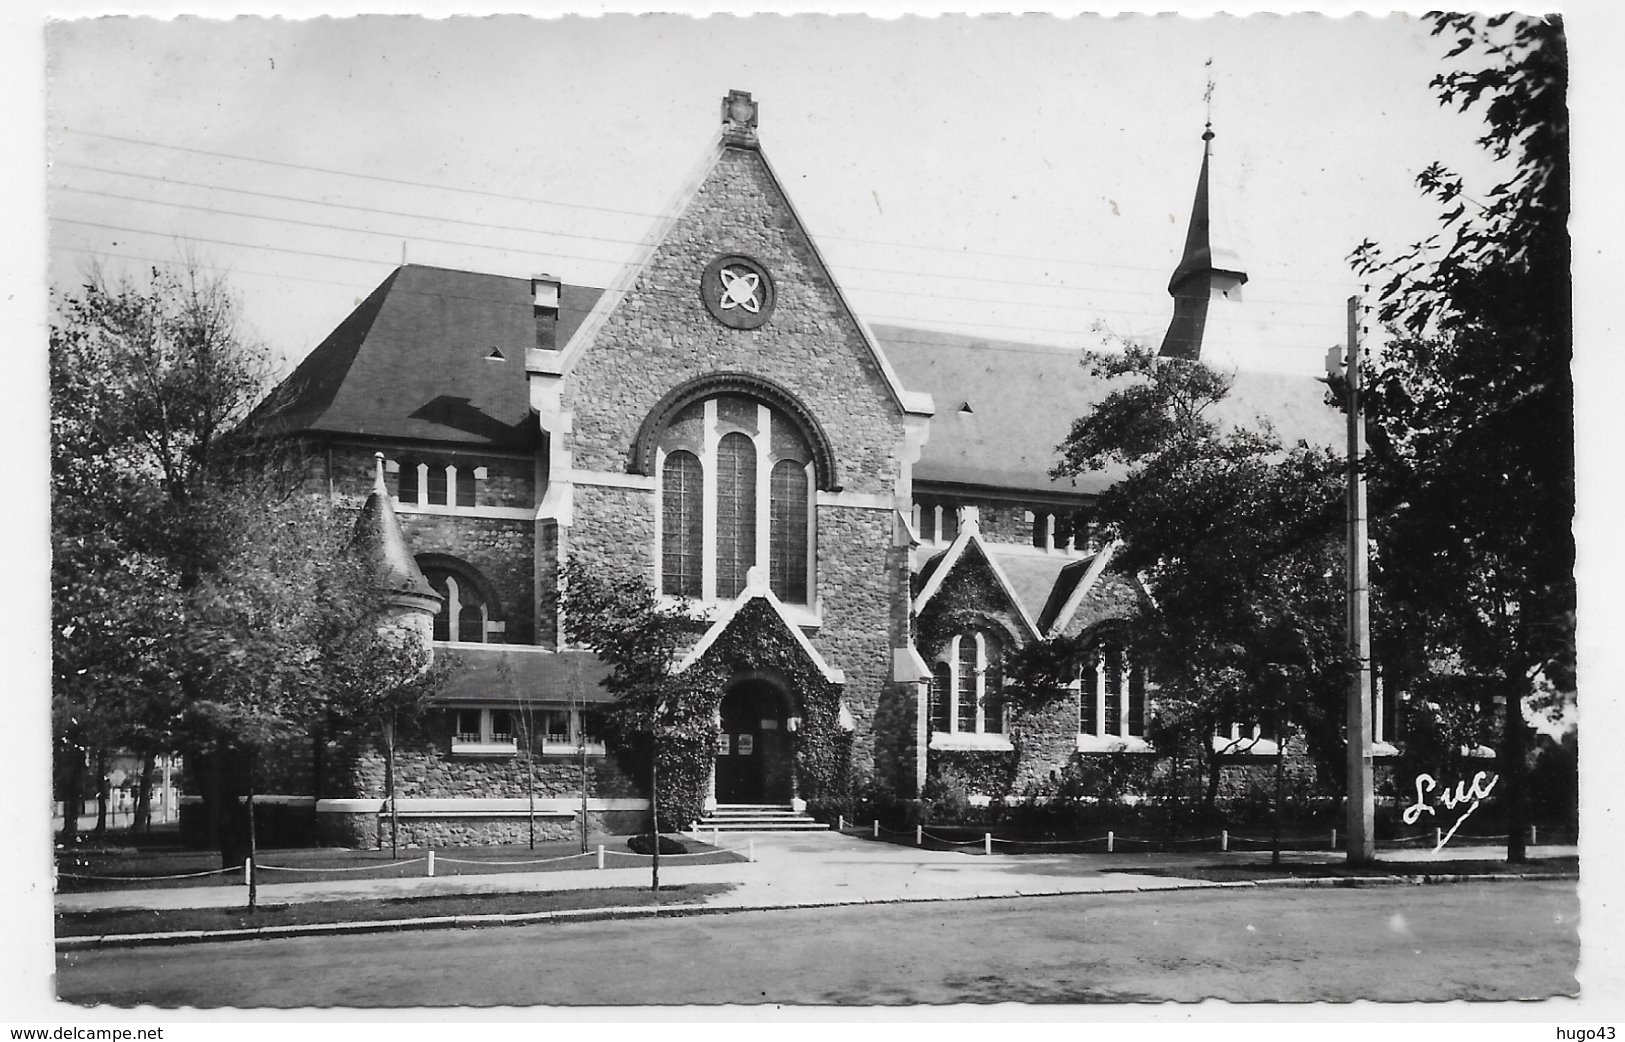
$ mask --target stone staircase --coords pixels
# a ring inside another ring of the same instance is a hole
[[[713,813],[702,818],[697,825],[701,833],[739,831],[799,831],[826,830],[828,826],[803,813],[795,811],[790,804],[720,804]]]

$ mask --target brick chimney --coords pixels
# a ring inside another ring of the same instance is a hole
[[[557,330],[560,302],[560,281],[547,273],[532,276],[533,310],[536,334],[536,348],[544,350],[558,350]]]

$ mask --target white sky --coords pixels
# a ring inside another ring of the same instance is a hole
[[[0,155],[10,193],[3,316],[17,368],[2,388],[23,457],[45,458],[43,351],[47,310],[41,258],[51,282],[71,286],[88,256],[172,259],[186,238],[206,263],[230,271],[248,320],[290,363],[305,355],[406,253],[412,261],[522,276],[539,271],[602,286],[665,205],[714,136],[722,94],[750,89],[761,104],[763,146],[863,317],[1056,343],[1080,343],[1097,319],[1120,331],[1161,333],[1171,309],[1165,286],[1181,247],[1200,154],[1206,60],[1211,56],[1220,204],[1250,276],[1247,306],[1270,312],[1272,337],[1236,363],[1316,373],[1327,345],[1342,340],[1344,298],[1357,289],[1343,258],[1365,236],[1398,245],[1433,232],[1432,208],[1417,197],[1412,178],[1431,159],[1473,168],[1478,122],[1439,109],[1427,87],[1441,49],[1413,19],[1389,18],[863,20],[758,18],[307,22],[61,22],[51,31],[50,111],[11,101],[43,96],[42,19],[103,14],[96,0],[23,0],[0,9],[0,123],[14,147]],[[1622,229],[1611,140],[1618,134],[1618,16],[1605,3],[1565,3],[1574,65],[1575,234],[1581,560],[1581,661],[1589,735],[1620,734],[1625,722],[1608,685],[1624,669],[1613,586],[1622,569],[1614,401],[1623,371],[1612,302]],[[1608,872],[1589,859],[1584,1010],[1619,1010],[1625,971],[1595,885]],[[1,976],[33,1001],[49,992],[49,912],[43,901],[24,904]],[[45,511],[22,509],[7,520],[19,604],[46,604]],[[0,821],[14,836],[36,836],[46,791],[43,759],[9,756]],[[16,690],[47,688],[46,613],[24,609],[2,639]],[[1584,756],[1587,858],[1609,834],[1621,761],[1620,757]],[[8,892],[49,892],[43,836],[0,859]],[[13,721],[41,752],[48,726],[43,698],[17,700]],[[208,3],[210,13],[322,13],[321,4]],[[1537,1003],[1482,1011],[1496,1021],[1573,1019]],[[23,478],[32,504],[45,486],[42,463]],[[173,4],[130,0],[120,9],[170,14]],[[1414,1012],[1454,1020],[1478,1014],[1455,1008]],[[38,145],[48,133],[54,166],[47,176]]]
[[[48,35],[52,283],[72,286],[89,257],[173,259],[187,240],[205,263],[229,271],[251,324],[290,360],[304,356],[406,254],[411,261],[522,276],[544,270],[584,284],[606,286],[715,135],[721,98],[730,87],[751,90],[760,104],[762,144],[863,318],[1049,343],[1082,344],[1098,322],[1116,333],[1162,335],[1171,310],[1166,285],[1181,250],[1200,157],[1208,58],[1214,62],[1215,200],[1248,273],[1247,310],[1268,318],[1265,340],[1229,362],[1318,373],[1327,346],[1344,338],[1344,300],[1357,289],[1344,258],[1364,236],[1401,244],[1433,232],[1433,212],[1412,186],[1415,173],[1437,158],[1486,180],[1475,121],[1440,109],[1427,86],[1443,50],[1415,17],[910,19],[888,22],[852,17],[667,17],[184,21],[79,20],[57,23]]]

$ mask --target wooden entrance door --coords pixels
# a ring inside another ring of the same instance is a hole
[[[760,698],[747,687],[730,692],[720,706],[721,727],[716,764],[716,798],[719,803],[763,803],[763,776],[762,709]]]

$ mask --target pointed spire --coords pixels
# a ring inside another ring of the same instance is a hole
[[[1159,353],[1165,357],[1200,358],[1209,302],[1217,295],[1233,300],[1239,298],[1240,286],[1248,281],[1238,256],[1218,229],[1211,197],[1212,142],[1215,136],[1210,121],[1203,132],[1203,156],[1183,253],[1167,288],[1174,299],[1174,314]]]
[[[375,483],[356,521],[353,543],[371,568],[377,585],[398,607],[408,607],[435,612],[441,599],[427,580],[409,550],[394,509],[384,476],[385,456],[378,452],[375,456]]]

